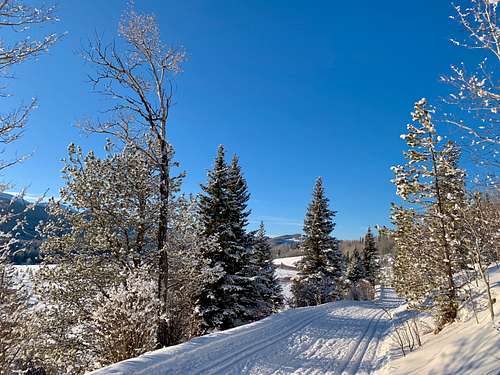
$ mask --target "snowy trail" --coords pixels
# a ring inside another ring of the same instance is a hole
[[[180,345],[149,353],[139,357],[119,363],[92,373],[96,375],[113,374],[187,374],[212,375],[233,374],[264,375],[268,374],[281,375],[287,374],[302,375],[327,374],[369,374],[374,370],[379,344],[389,329],[390,323],[381,306],[388,308],[396,307],[399,301],[390,289],[384,289],[377,303],[370,302],[342,301],[314,307],[289,310],[258,322],[230,330],[201,337]]]

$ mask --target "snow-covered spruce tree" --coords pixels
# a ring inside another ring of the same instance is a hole
[[[364,239],[363,256],[363,262],[365,274],[364,278],[374,285],[377,279],[379,271],[379,255],[378,250],[376,247],[375,240],[370,227],[369,227],[366,235]]]
[[[246,207],[249,196],[247,190],[246,183],[241,174],[236,160],[230,167],[226,164],[224,147],[220,145],[213,169],[208,174],[208,183],[202,187],[204,193],[199,197],[199,208],[201,224],[201,233],[205,238],[216,237],[218,247],[206,247],[202,249],[204,258],[209,261],[209,268],[220,277],[205,282],[199,296],[197,308],[201,334],[215,329],[226,329],[254,319],[252,312],[258,295],[249,272],[249,263],[251,259],[249,252],[250,239],[245,230],[248,213]]]
[[[242,289],[243,296],[240,302],[244,307],[244,314],[241,318],[242,321],[248,322],[256,320],[263,316],[260,308],[262,305],[262,297],[256,285],[256,281],[260,273],[259,267],[255,267],[256,262],[260,260],[255,258],[260,256],[254,252],[253,245],[254,240],[253,233],[247,233],[246,229],[250,212],[248,208],[248,202],[250,197],[247,184],[240,167],[238,157],[233,155],[229,169],[229,187],[232,217],[231,221],[232,229],[235,239],[239,246],[241,257],[238,265],[242,268],[236,273],[239,277],[238,283]]]
[[[414,123],[407,126],[408,134],[402,136],[408,147],[404,154],[407,161],[405,165],[393,167],[395,174],[394,182],[397,188],[397,193],[401,198],[415,207],[415,222],[424,227],[421,231],[426,236],[418,242],[425,242],[425,247],[419,249],[410,247],[401,242],[401,238],[409,238],[410,232],[396,238],[397,249],[405,248],[406,258],[412,259],[411,252],[425,251],[418,257],[413,255],[413,262],[424,269],[429,269],[432,282],[427,287],[433,287],[434,291],[430,294],[435,304],[434,311],[438,329],[455,319],[458,307],[457,287],[454,280],[454,275],[460,268],[462,261],[457,230],[459,223],[458,207],[463,203],[464,172],[456,166],[456,147],[450,144],[440,147],[441,137],[437,135],[426,100],[422,99],[416,103],[412,116]],[[404,210],[396,208],[392,216],[398,229],[399,221],[407,215],[401,214]],[[395,262],[395,268],[409,264],[407,262]],[[395,275],[401,275],[406,270],[395,270]],[[413,226],[406,226],[411,230]]]
[[[293,280],[292,291],[295,305],[300,307],[321,304],[341,298],[344,287],[343,275],[344,265],[344,257],[339,249],[337,240],[331,234],[335,225],[333,221],[334,211],[329,210],[329,200],[325,197],[322,178],[317,178],[312,199],[307,211],[304,222],[304,237],[301,245],[304,255],[298,265],[298,276]]]
[[[255,313],[255,318],[258,319],[265,317],[278,310],[283,304],[283,297],[281,289],[275,275],[275,267],[272,261],[271,247],[267,240],[264,225],[261,221],[259,229],[256,233],[253,241],[252,254],[252,262],[251,267],[253,267],[255,274],[253,282],[258,293],[258,302]]]
[[[349,258],[349,263],[347,269],[347,278],[353,286],[357,282],[365,277],[365,270],[364,265],[363,258],[360,251],[355,248],[353,252]]]

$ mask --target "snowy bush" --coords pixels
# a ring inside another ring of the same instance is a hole
[[[375,296],[375,290],[373,286],[369,280],[362,279],[351,285],[349,293],[349,298],[355,300],[374,300]]]
[[[98,367],[110,364],[142,354],[155,348],[156,338],[158,300],[156,296],[156,286],[153,280],[142,274],[135,274],[128,278],[126,283],[112,288],[106,296],[102,295],[98,298],[97,307],[93,312],[90,325],[94,332],[94,341]]]

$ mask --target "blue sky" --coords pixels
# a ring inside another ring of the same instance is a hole
[[[447,41],[458,29],[447,17],[453,12],[448,1],[427,0],[418,2],[396,1],[375,2],[262,0],[246,1],[137,1],[136,9],[157,15],[164,41],[187,48],[188,61],[177,81],[176,104],[172,111],[170,136],[183,170],[188,171],[183,190],[197,193],[213,161],[218,144],[224,144],[229,154],[238,153],[251,192],[252,228],[262,219],[271,235],[300,232],[305,211],[316,176],[323,176],[332,208],[337,211],[335,236],[344,239],[359,238],[370,224],[388,224],[390,202],[396,200],[389,167],[400,161],[404,144],[399,137],[409,120],[413,102],[424,96],[436,102],[448,89],[438,82],[439,75],[447,72],[450,64],[459,62],[461,51]],[[5,173],[4,179],[18,187],[29,186],[30,194],[38,194],[48,189],[55,196],[62,183],[60,172],[67,145],[73,141],[86,149],[102,149],[104,139],[84,135],[74,127],[75,121],[96,116],[102,99],[92,92],[85,79],[93,68],[85,64],[77,53],[97,30],[108,41],[115,37],[120,15],[126,7],[126,1],[76,1],[61,0],[58,4],[59,22],[44,29],[68,33],[48,54],[15,69],[16,79],[7,82],[14,95],[10,102],[37,97],[40,103],[22,140],[8,149],[5,154],[33,152],[31,159]]]

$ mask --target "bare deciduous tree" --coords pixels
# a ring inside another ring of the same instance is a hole
[[[465,7],[454,3],[455,15],[450,18],[457,21],[465,32],[466,36],[463,40],[452,39],[453,43],[458,46],[483,51],[482,59],[475,68],[467,67],[465,63],[451,66],[451,75],[441,77],[442,81],[452,86],[454,90],[446,99],[447,103],[454,105],[460,109],[458,113],[449,114],[444,120],[468,134],[474,157],[478,159],[479,164],[496,168],[500,167],[498,159],[498,147],[500,143],[499,127],[500,123],[500,84],[498,73],[500,66],[500,30],[497,7],[499,1],[491,0],[467,0]]]
[[[28,34],[33,26],[47,23],[56,20],[54,13],[54,7],[34,7],[15,0],[2,0],[0,4],[0,28],[5,36],[9,31],[14,37],[10,44],[4,39],[0,39],[0,78],[11,78],[10,71],[14,66],[43,53],[58,40],[60,36],[56,34],[49,34],[39,39],[33,38]],[[19,106],[6,113],[0,113],[0,143],[7,144],[14,142],[21,136],[26,125],[31,112],[37,105],[36,99],[32,99],[29,104]],[[0,171],[24,159],[22,157],[0,162]],[[6,85],[1,85],[0,90],[0,97],[4,98],[10,96],[6,89]],[[16,39],[17,34],[22,37]]]
[[[98,36],[85,53],[86,59],[96,67],[96,73],[90,79],[96,90],[111,100],[112,104],[107,113],[111,115],[109,120],[92,123],[88,122],[81,125],[87,130],[106,135],[136,148],[145,154],[155,166],[159,175],[159,190],[161,203],[157,236],[158,262],[158,296],[160,301],[158,343],[160,347],[168,344],[167,322],[162,317],[166,316],[169,307],[168,294],[169,271],[168,266],[168,245],[169,207],[175,179],[171,175],[171,169],[174,165],[173,160],[173,150],[167,139],[167,128],[170,110],[173,102],[173,79],[181,69],[181,65],[185,58],[185,52],[181,49],[165,46],[160,39],[160,31],[154,16],[138,14],[132,9],[122,19],[119,26],[120,48],[116,42],[104,46]]]
[[[461,221],[462,220],[465,237],[463,241],[467,248],[471,263],[476,267],[482,280],[485,284],[489,311],[491,320],[494,324],[494,308],[493,310],[494,299],[491,293],[491,288],[488,270],[489,265],[494,262],[500,260],[499,255],[500,245],[500,222],[498,206],[498,196],[490,196],[476,192],[471,198],[468,206],[463,208]]]
[[[14,226],[7,232],[0,231],[0,374],[17,372],[22,367],[26,369],[26,363],[22,363],[21,353],[24,349],[26,338],[28,293],[26,288],[18,286],[18,275],[9,262],[11,251],[18,243],[17,234],[23,231],[23,215],[35,205],[27,205],[19,212],[15,212],[12,207],[17,199],[23,202],[24,190],[8,204],[6,208],[0,209],[0,224]],[[33,58],[43,53],[58,40],[59,34],[49,34],[39,39],[32,37],[30,31],[33,26],[49,23],[56,20],[54,13],[54,7],[34,7],[17,0],[0,0],[0,29],[2,33],[0,40],[0,78],[4,81],[13,77],[11,71],[16,65]],[[32,99],[28,105],[21,105],[0,114],[0,143],[6,145],[16,141],[22,136],[31,112],[36,107],[36,99]],[[21,162],[25,157],[16,157],[9,160],[0,160],[0,171]],[[1,83],[0,88],[0,97],[4,99],[10,96],[6,83]],[[0,184],[0,191],[4,191],[8,187],[4,184]]]

